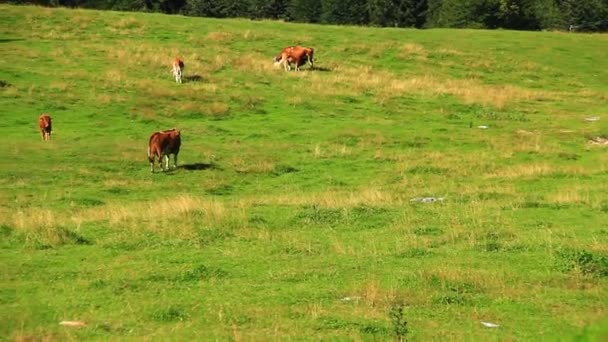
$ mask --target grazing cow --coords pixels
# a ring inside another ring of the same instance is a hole
[[[314,66],[314,51],[312,48],[308,48],[299,46],[290,46],[285,48],[273,59],[275,66],[284,65],[285,71],[291,70],[291,63],[295,64],[296,71],[300,71],[300,66],[304,65],[307,61],[310,64],[311,70]]]
[[[172,71],[174,78],[175,76],[176,83],[182,83],[182,79],[183,71],[185,67],[183,61],[178,57],[176,57],[173,63],[172,67]]]
[[[151,172],[154,173],[154,162],[156,156],[162,171],[169,169],[169,155],[174,154],[174,168],[177,168],[177,160],[181,143],[181,132],[174,128],[172,129],[153,133],[149,138],[148,157],[149,163],[150,161]],[[163,159],[165,159],[165,165],[163,168]]]
[[[51,138],[52,124],[51,117],[47,114],[43,114],[38,118],[38,123],[41,134],[44,141],[52,139]]]

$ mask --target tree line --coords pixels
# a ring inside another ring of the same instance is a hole
[[[530,30],[556,29],[582,31],[608,31],[608,0],[32,0],[9,0],[9,2],[22,4],[29,3],[47,6],[61,6],[111,10],[157,12],[195,16],[224,18],[231,17],[242,17],[254,19],[272,19],[308,23],[347,25],[361,25],[385,27],[448,28],[470,28]]]

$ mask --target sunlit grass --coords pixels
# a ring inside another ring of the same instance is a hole
[[[607,313],[607,174],[606,65],[605,35],[466,30],[413,30],[303,25],[273,21],[223,20],[139,13],[104,12],[1,5],[0,19],[5,24],[0,52],[0,124],[3,146],[0,156],[0,239],[3,277],[0,283],[1,334],[15,340],[166,339],[266,340],[270,335],[283,339],[392,340],[395,334],[389,312],[402,302],[410,340],[508,340],[569,339],[579,335],[594,337]],[[174,127],[183,133],[178,169],[150,174],[146,151],[150,133]],[[273,66],[272,59],[283,47],[296,44],[315,48],[315,69],[289,72]],[[53,141],[42,143],[36,121],[43,111],[53,116]],[[184,84],[176,84],[169,69],[176,55],[185,61]],[[57,325],[62,320],[84,320],[88,326],[75,330]],[[496,330],[483,327],[481,320],[500,324]]]

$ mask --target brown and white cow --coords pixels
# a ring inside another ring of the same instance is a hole
[[[181,131],[174,128],[172,129],[153,133],[149,138],[148,155],[148,159],[150,163],[151,172],[154,173],[154,165],[155,157],[157,157],[159,165],[162,171],[169,169],[169,155],[174,154],[174,168],[177,168],[177,160],[181,144]],[[165,161],[165,165],[163,168],[163,158]]]
[[[298,46],[290,46],[283,49],[278,55],[273,58],[275,66],[284,65],[285,71],[291,70],[290,64],[295,64],[295,70],[299,71],[301,66],[308,62],[311,68],[315,67],[314,66],[314,50],[310,48]]]
[[[38,120],[38,124],[41,134],[42,138],[44,141],[49,140],[51,139],[52,125],[51,117],[47,114],[41,114]]]
[[[181,85],[182,81],[183,71],[185,67],[184,62],[178,57],[176,57],[172,65],[172,71],[174,78],[175,76],[176,83],[180,83]]]

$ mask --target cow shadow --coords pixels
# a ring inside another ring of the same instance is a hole
[[[183,78],[185,82],[199,82],[203,80],[203,77],[199,75],[188,75]]]
[[[319,72],[331,72],[332,70],[332,69],[324,67],[319,67],[315,66],[314,68],[310,69],[310,71]]]
[[[178,169],[181,169],[189,171],[198,171],[212,169],[220,169],[218,165],[213,162],[209,162],[211,163],[199,163],[183,164],[178,166]]]
[[[2,38],[4,39],[0,39],[0,43],[6,43],[20,41],[26,40],[22,38]]]

